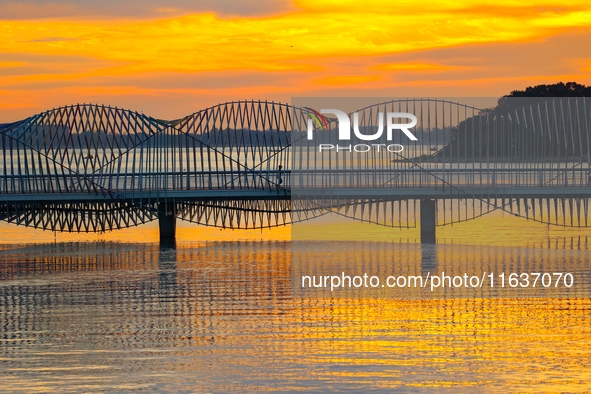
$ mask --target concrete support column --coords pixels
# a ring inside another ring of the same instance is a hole
[[[176,227],[175,206],[173,202],[160,202],[158,205],[158,215],[160,238],[160,243],[162,247],[170,247],[174,248],[176,245]]]
[[[436,200],[425,199],[420,201],[420,221],[421,243],[436,244]]]

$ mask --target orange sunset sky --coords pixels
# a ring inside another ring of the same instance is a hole
[[[174,119],[220,102],[242,99],[265,99],[288,102],[295,96],[376,96],[385,97],[498,96],[536,84],[573,81],[591,85],[591,4],[588,0],[552,1],[455,1],[435,0],[413,1],[369,1],[303,0],[286,1],[170,0],[166,2],[153,0],[39,0],[19,1],[3,0],[0,4],[0,123],[18,120],[50,108],[78,102],[108,104],[144,112],[157,118]]]

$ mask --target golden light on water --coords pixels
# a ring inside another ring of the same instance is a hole
[[[201,388],[270,390],[277,386],[290,389],[412,390],[426,388],[489,391],[585,391],[589,389],[591,355],[585,346],[591,333],[588,296],[561,298],[462,297],[452,296],[420,300],[346,296],[298,297],[291,288],[294,258],[290,242],[263,242],[215,242],[207,244],[181,243],[177,251],[160,250],[158,244],[94,243],[57,243],[3,251],[5,263],[0,272],[14,297],[3,306],[8,313],[1,315],[6,328],[15,325],[22,328],[3,343],[6,348],[26,347],[30,352],[18,359],[8,353],[4,364],[14,372],[3,381],[7,390],[22,388],[43,391],[55,387],[55,376],[78,378],[64,380],[64,387],[130,389],[149,388],[152,381],[166,381],[167,388],[186,388],[190,379],[198,379]],[[579,252],[538,249],[537,258],[520,248],[443,245],[436,249],[437,269],[449,271],[476,260],[475,270],[485,267],[508,268],[521,260],[525,265],[537,260],[547,270],[562,256],[580,256]],[[393,262],[390,266],[379,264],[380,270],[396,271],[421,264],[421,245],[359,244],[352,259],[360,262],[365,255],[365,268],[371,271],[378,255]],[[329,253],[336,243],[325,243],[323,256],[315,252],[320,243],[302,242],[299,247],[311,261],[329,256],[342,263],[345,252]],[[118,370],[104,364],[105,356],[123,361]],[[24,323],[37,327],[39,334],[22,329]],[[52,347],[36,353],[49,340]],[[48,333],[69,332],[66,338]],[[67,338],[68,346],[55,347]],[[19,379],[33,372],[36,378]],[[29,368],[14,370],[24,362]],[[103,374],[112,377],[106,383]]]
[[[51,243],[55,241],[60,242],[92,242],[101,241],[135,243],[159,243],[159,231],[157,221],[139,226],[100,233],[78,233],[56,232],[45,230],[29,228],[6,223],[0,223],[0,236],[5,244]],[[178,220],[177,229],[177,242],[223,241],[230,241],[234,240],[247,241],[286,240],[291,239],[291,226],[285,226],[268,229],[242,230],[223,229],[182,223]]]
[[[591,361],[587,356],[581,357],[577,348],[579,343],[584,343],[589,333],[588,327],[573,328],[577,321],[583,323],[589,319],[584,309],[589,307],[588,300],[567,300],[549,299],[544,307],[537,303],[514,300],[460,300],[442,301],[409,301],[365,300],[359,303],[352,302],[332,308],[330,338],[320,330],[307,329],[305,335],[314,338],[322,354],[335,364],[364,366],[346,374],[350,379],[360,382],[375,382],[378,387],[392,389],[404,387],[441,388],[449,387],[462,388],[478,386],[478,390],[494,389],[503,386],[508,390],[529,391],[535,383],[535,391],[579,391],[591,377],[585,364]],[[569,372],[559,377],[548,364],[564,359]],[[471,360],[472,367],[469,372],[460,367],[464,360]],[[422,377],[421,381],[408,384],[413,375]],[[328,372],[335,379],[342,375],[337,372]],[[561,313],[556,313],[557,309],[569,312]],[[522,373],[525,366],[527,374]]]
[[[494,212],[473,220],[437,228],[437,239],[439,244],[463,244],[505,246],[512,246],[577,249],[587,249],[591,244],[591,228],[576,228],[548,225],[516,217],[506,213]],[[412,243],[420,243],[420,231],[418,222],[416,227],[408,228],[394,228],[363,222],[341,217],[333,217],[329,220],[319,219],[295,224],[292,230],[292,239],[301,240],[355,240],[389,242]]]
[[[393,228],[336,216],[327,220],[322,218],[290,225],[263,229],[237,230],[206,227],[177,220],[177,242],[219,241],[256,241],[321,240],[334,241],[343,240],[412,243],[420,243],[420,228]],[[494,212],[477,219],[437,228],[438,244],[464,244],[506,246],[515,246],[587,250],[591,245],[591,229],[563,227],[543,224],[501,213]],[[137,242],[159,243],[159,233],[157,221],[139,226],[100,233],[77,233],[55,232],[4,223],[0,223],[0,235],[6,244],[100,241]]]

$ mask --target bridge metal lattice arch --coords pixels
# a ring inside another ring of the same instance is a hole
[[[166,215],[204,225],[231,228],[255,228],[270,227],[310,219],[330,212],[391,227],[416,227],[419,199],[438,199],[438,226],[472,219],[497,210],[545,223],[564,226],[589,226],[588,211],[591,194],[591,112],[589,99],[564,98],[508,102],[486,111],[467,104],[435,99],[403,99],[374,104],[356,111],[360,134],[371,135],[377,130],[384,112],[411,113],[417,116],[416,141],[409,141],[400,133],[372,141],[377,145],[399,144],[405,147],[400,151],[373,148],[368,152],[318,150],[318,143],[333,143],[338,123],[329,117],[326,131],[315,125],[313,140],[306,138],[311,109],[264,101],[243,101],[218,104],[174,121],[165,121],[131,111],[100,105],[74,105],[53,109],[12,124],[1,125],[0,219],[22,225],[58,231],[99,232],[142,224]]]
[[[410,113],[416,115],[417,123],[413,131],[418,140],[412,141],[400,132],[388,138],[385,129],[380,138],[369,142],[365,140],[338,141],[336,120],[332,118],[329,132],[314,134],[313,140],[301,139],[296,144],[296,156],[293,174],[294,182],[292,192],[324,209],[347,217],[391,227],[414,227],[418,225],[419,200],[433,199],[438,201],[437,225],[443,226],[474,219],[495,211],[503,211],[511,215],[558,226],[587,227],[591,225],[588,213],[591,194],[591,101],[585,98],[531,98],[527,99],[506,99],[494,109],[482,109],[466,104],[440,99],[400,99],[371,105],[348,114],[352,125],[355,121],[354,112],[357,112],[358,131],[366,136],[379,134],[380,121],[385,124],[384,116],[388,113]],[[405,148],[398,152],[390,152],[385,147],[389,144],[400,144]],[[408,119],[398,119],[394,122],[407,123]],[[319,144],[325,144],[329,149],[320,149]],[[333,146],[342,143],[339,150]]]
[[[306,121],[298,109],[285,104],[255,101],[225,103],[205,109],[175,121],[163,121],[135,112],[101,105],[76,105],[57,108],[1,128],[2,157],[0,219],[14,223],[51,230],[81,232],[97,232],[133,226],[157,219],[162,202],[174,208],[164,214],[172,214],[180,219],[205,225],[235,228],[256,228],[276,226],[311,217],[323,213],[311,206],[294,207],[288,196],[290,131],[295,118]]]

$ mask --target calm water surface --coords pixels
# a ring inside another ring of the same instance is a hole
[[[2,246],[0,260],[0,390],[8,392],[163,390],[208,392],[243,391],[419,391],[430,388],[449,392],[564,391],[591,391],[591,300],[585,295],[562,298],[464,298],[409,300],[378,298],[295,297],[292,286],[292,249],[306,250],[307,242],[270,241],[266,242],[181,242],[176,250],[163,250],[155,243],[92,242]],[[484,260],[500,269],[517,259],[531,265],[551,251],[522,252],[527,249],[495,247],[486,251],[448,245],[432,253],[433,264],[459,264],[478,259],[478,253],[488,254]],[[392,260],[426,264],[415,260],[421,246],[392,244]],[[587,260],[588,250],[554,251],[553,259],[564,259],[562,252],[575,253],[576,261]]]

